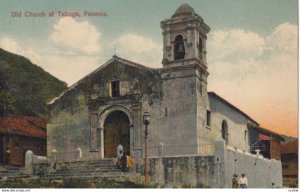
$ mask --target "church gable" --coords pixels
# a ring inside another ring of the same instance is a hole
[[[52,102],[48,103],[48,108],[52,109],[58,107],[60,110],[63,109],[71,110],[76,106],[84,104],[86,106],[88,102],[92,99],[99,98],[112,98],[128,96],[135,94],[140,94],[141,97],[144,94],[149,94],[149,95],[153,93],[153,88],[158,86],[160,77],[159,70],[148,68],[139,64],[134,63],[114,56],[114,58],[110,60],[97,69],[93,72],[83,78],[73,85],[59,97],[54,99]]]
[[[90,92],[97,95],[97,96],[102,98],[107,97],[120,97],[134,94],[139,92],[144,93],[147,91],[147,87],[151,86],[151,82],[155,82],[155,79],[159,78],[157,71],[155,70],[140,66],[130,65],[119,60],[114,61],[95,73],[91,75],[84,81],[83,86],[85,87],[89,87]]]

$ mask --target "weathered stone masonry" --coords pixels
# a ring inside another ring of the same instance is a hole
[[[86,161],[107,158],[116,158],[116,146],[122,144],[126,152],[130,152],[135,159],[138,170],[143,167],[144,147],[144,134],[143,115],[145,111],[150,113],[151,122],[149,126],[148,148],[150,160],[151,177],[152,181],[167,187],[193,186],[204,187],[230,187],[230,181],[233,173],[246,173],[249,177],[250,187],[268,187],[271,180],[277,182],[277,186],[281,186],[280,176],[274,171],[281,172],[280,161],[263,159],[259,156],[250,155],[252,144],[258,140],[259,134],[253,132],[252,128],[260,125],[246,114],[213,92],[207,92],[208,78],[208,65],[206,59],[207,52],[206,48],[207,34],[210,30],[202,18],[189,5],[185,4],[178,8],[172,17],[161,22],[163,41],[163,49],[162,68],[154,69],[114,56],[93,72],[80,80],[57,98],[53,99],[48,105],[47,152],[50,158],[55,153],[56,160],[61,162],[72,161]],[[79,148],[82,152],[81,160],[77,158],[76,152]],[[271,176],[270,180],[263,179],[268,170]],[[258,161],[259,170],[252,167],[253,162]],[[233,160],[234,155],[238,156],[237,161]],[[237,150],[232,156],[232,148]],[[239,149],[244,153],[237,153]]]

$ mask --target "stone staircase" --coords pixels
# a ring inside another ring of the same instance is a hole
[[[104,178],[118,180],[134,180],[138,178],[136,177],[143,177],[138,174],[134,173],[134,174],[126,172],[122,172],[119,168],[117,168],[113,159],[105,159],[101,160],[84,162],[75,162],[63,163],[63,165],[59,165],[59,168],[48,173],[44,175],[47,178],[53,179],[74,178]]]
[[[12,166],[7,165],[3,166],[0,166],[0,177],[2,178],[6,177],[8,178],[12,178],[25,177],[29,175],[25,174],[24,173],[24,168],[22,167]]]
[[[19,178],[28,178],[26,177],[35,178],[39,178],[55,180],[66,179],[71,178],[88,179],[86,180],[93,179],[104,179],[116,181],[129,181],[138,184],[144,183],[144,177],[140,173],[136,173],[122,172],[121,169],[117,168],[113,159],[102,159],[104,160],[91,161],[63,162],[56,164],[56,169],[50,168],[53,164],[44,164],[43,168],[39,169],[39,171],[33,173],[27,169],[23,167],[7,166],[0,166],[0,180],[4,178],[10,178],[14,179]]]

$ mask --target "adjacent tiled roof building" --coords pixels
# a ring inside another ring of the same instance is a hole
[[[295,139],[295,140],[282,144],[281,150],[282,154],[298,154],[298,139]]]
[[[33,116],[8,116],[6,117],[0,117],[0,134],[14,134],[24,136],[34,137],[46,139],[46,120]]]
[[[282,170],[283,176],[283,185],[289,187],[297,187],[298,181],[298,139],[295,139],[295,140],[282,144],[281,151]]]
[[[25,155],[26,151],[31,150],[34,154],[39,155],[46,155],[46,139],[47,135],[46,128],[46,120],[38,117],[32,116],[7,116],[5,117],[0,117],[0,164],[7,164],[12,165],[23,166],[25,162]]]

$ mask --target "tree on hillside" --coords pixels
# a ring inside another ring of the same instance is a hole
[[[11,94],[6,90],[2,89],[0,89],[0,116],[5,116],[9,114],[13,114],[14,112],[14,106],[15,100]]]
[[[46,102],[57,96],[67,88],[67,84],[54,77],[49,73],[45,71],[40,67],[34,64],[28,59],[22,56],[17,55],[6,51],[0,48],[0,116],[9,115],[21,115],[36,116],[45,117],[47,110],[46,106]]]

